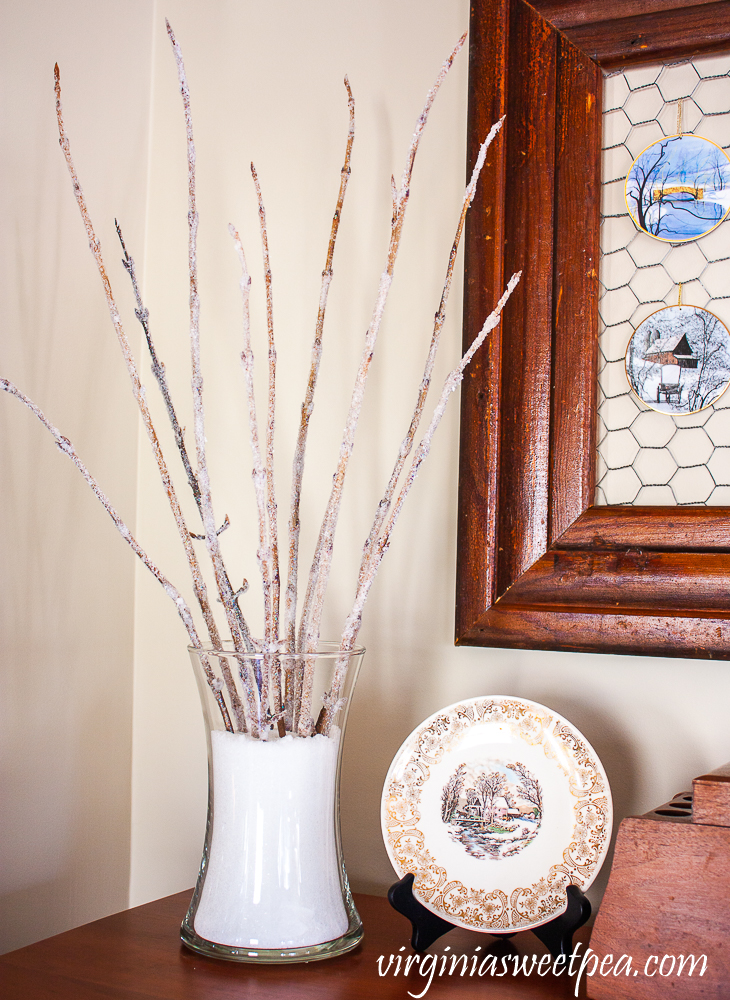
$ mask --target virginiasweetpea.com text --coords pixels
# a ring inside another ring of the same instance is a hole
[[[707,957],[703,955],[651,955],[643,961],[636,962],[632,956],[625,954],[614,957],[611,953],[600,957],[589,947],[584,950],[579,942],[569,955],[552,956],[483,954],[482,946],[477,946],[472,954],[453,954],[447,945],[443,954],[403,954],[405,946],[396,954],[378,956],[378,975],[382,977],[389,975],[409,977],[407,996],[420,1000],[426,996],[435,977],[499,977],[520,975],[557,976],[566,974],[575,980],[574,996],[578,996],[580,983],[584,976],[662,977],[666,979],[697,975],[704,976],[707,969]],[[423,987],[419,980],[413,981],[416,975],[422,977]]]

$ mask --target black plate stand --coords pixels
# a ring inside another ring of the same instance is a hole
[[[410,873],[389,889],[388,898],[392,907],[411,921],[413,931],[410,943],[416,952],[423,952],[436,940],[456,926],[435,914],[422,905],[413,894],[414,875]],[[567,904],[565,912],[548,923],[532,929],[532,933],[546,946],[555,959],[560,955],[569,956],[572,951],[572,940],[574,932],[588,921],[591,913],[590,902],[578,887],[571,884],[566,888]],[[516,932],[489,932],[502,939],[510,938]]]

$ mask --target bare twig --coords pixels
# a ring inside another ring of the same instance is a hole
[[[216,533],[219,536],[230,527],[230,521],[227,514],[223,523],[217,530]],[[191,538],[204,541],[206,536],[198,534],[191,532]]]
[[[133,259],[127,250],[119,223],[115,219],[115,225],[124,255],[122,263],[130,277],[136,302],[135,314],[142,327],[152,362],[152,370],[163,398],[172,427],[174,437],[201,519],[203,518],[203,512],[199,485],[191,464],[184,439],[184,431],[180,426],[167,383],[164,363],[159,360],[151,335],[149,323],[149,312],[142,300]],[[253,651],[253,644],[248,627],[241,611],[238,600],[234,598],[234,608],[238,624],[245,647],[249,651]],[[225,591],[234,592],[224,566],[223,569]],[[223,526],[217,530],[218,536],[231,524],[226,516]],[[191,539],[205,540],[206,536],[190,532]]]
[[[268,344],[268,379],[266,441],[266,459],[265,463],[268,529],[271,565],[271,619],[266,623],[267,633],[267,641],[272,649],[278,641],[279,623],[280,579],[278,551],[277,509],[274,480],[274,447],[276,380],[276,352],[274,339],[272,281],[265,210],[258,177],[253,163],[251,163],[251,171],[257,196],[260,225],[266,294],[266,305]]]
[[[355,129],[355,101],[346,75],[344,81],[348,96],[349,123],[344,162],[341,173],[339,190],[331,227],[325,266],[323,271],[314,340],[312,346],[310,368],[292,466],[292,482],[289,527],[289,555],[285,601],[284,639],[287,652],[296,652],[296,627],[300,522],[300,505],[307,436],[314,405],[314,394],[319,372],[322,350],[322,339],[328,294],[333,275],[333,258],[345,195],[351,171],[350,165]],[[300,704],[304,667],[296,660],[285,680],[285,723],[288,729],[294,731],[298,721],[297,716]]]
[[[163,587],[166,593],[173,601],[177,611],[187,631],[192,646],[201,651],[201,644],[190,609],[181,594],[162,573],[135,539],[130,530],[78,456],[71,442],[54,426],[37,405],[8,380],[0,378],[0,389],[19,399],[37,418],[53,437],[60,451],[68,457],[82,475],[111,518],[120,534],[145,566]],[[233,729],[228,711],[221,693],[222,683],[215,676],[206,658],[203,657],[206,676],[222,715],[226,729],[232,733]]]
[[[314,404],[314,394],[319,371],[322,348],[322,338],[328,294],[333,275],[332,265],[337,235],[347,186],[351,171],[350,164],[355,128],[355,103],[347,75],[344,80],[348,96],[349,124],[344,162],[336,206],[332,222],[325,267],[323,271],[315,333],[311,354],[310,372],[304,401],[302,405],[299,431],[294,454],[289,529],[289,556],[285,602],[284,636],[287,652],[295,653],[299,541],[300,529],[299,514],[307,435]]]
[[[188,174],[188,244],[191,366],[192,370],[191,389],[192,387],[197,470],[196,477],[200,491],[200,507],[206,538],[206,546],[211,559],[218,590],[236,651],[241,652],[251,645],[250,636],[242,634],[231,585],[224,566],[216,529],[207,463],[203,398],[203,381],[200,364],[200,333],[199,324],[200,306],[197,277],[197,232],[199,221],[196,204],[195,181],[196,154],[193,135],[189,90],[181,51],[170,25],[166,20],[167,29],[177,67],[186,127]],[[259,725],[253,674],[247,662],[247,674],[242,678],[251,720],[252,731],[256,731]]]
[[[172,426],[176,445],[179,450],[188,481],[197,505],[200,509],[200,490],[187,451],[184,439],[184,432],[178,421],[167,383],[164,364],[158,358],[151,335],[149,324],[149,312],[143,303],[136,275],[134,260],[129,254],[118,222],[115,218],[115,227],[124,255],[122,263],[131,280],[136,303],[135,315],[142,327],[152,362],[152,371],[164,400]]]
[[[365,544],[363,555],[363,564],[367,559],[368,553],[375,542],[390,507],[396,486],[411,450],[420,421],[431,381],[435,359],[446,314],[446,306],[450,292],[455,264],[466,217],[476,191],[479,176],[485,160],[487,149],[503,124],[504,117],[493,125],[487,137],[481,145],[471,177],[464,194],[461,211],[449,258],[445,280],[438,310],[435,316],[433,332],[416,403],[408,430],[401,444],[390,479],[377,509],[369,537]],[[361,564],[360,574],[364,570]]]
[[[268,377],[267,414],[265,444],[266,505],[268,526],[268,541],[270,557],[270,576],[271,596],[269,610],[265,623],[265,653],[263,663],[264,685],[267,695],[272,691],[274,698],[274,713],[278,716],[281,711],[280,674],[270,654],[278,650],[280,601],[280,571],[279,566],[277,508],[274,478],[274,444],[276,389],[276,355],[273,320],[273,292],[265,209],[258,177],[255,167],[252,162],[250,166],[257,197],[260,227],[266,296],[266,308],[268,343]]]
[[[249,302],[251,281],[241,240],[235,228],[231,223],[228,229],[234,241],[241,265],[242,271],[240,282],[243,306],[243,347],[241,358],[244,375],[249,423],[249,432],[253,461],[252,475],[258,515],[259,541],[257,559],[261,575],[264,603],[264,618],[267,623],[273,619],[272,600],[272,562],[267,519],[266,488],[266,473],[260,448],[253,378],[254,360],[251,343]],[[259,677],[262,704],[268,692],[267,680],[263,675]]]
[[[322,279],[309,374],[293,462],[289,533],[289,564],[281,638],[277,508],[274,481],[274,453],[276,378],[272,282],[265,208],[254,164],[250,165],[257,195],[264,268],[268,341],[268,386],[265,436],[260,440],[256,412],[249,307],[251,281],[239,234],[229,226],[242,266],[243,348],[241,355],[246,390],[259,535],[257,554],[264,594],[264,635],[261,643],[252,638],[237,602],[248,584],[234,591],[223,561],[219,537],[229,524],[228,516],[220,527],[215,520],[207,462],[200,348],[200,308],[197,267],[196,157],[188,86],[181,52],[171,27],[166,23],[179,78],[186,128],[188,179],[188,243],[191,377],[196,455],[193,467],[167,384],[165,369],[155,350],[132,259],[117,228],[136,301],[136,315],[141,324],[187,478],[203,523],[204,535],[189,532],[154,428],[132,353],[119,316],[99,246],[73,164],[63,124],[59,73],[56,66],[56,104],[60,139],[91,248],[103,284],[111,316],[137,401],[189,564],[193,585],[213,645],[220,654],[222,645],[192,540],[204,539],[239,664],[243,701],[225,655],[221,657],[222,681],[217,678],[203,649],[188,604],[145,554],[69,444],[36,406],[9,382],[0,379],[0,388],[18,398],[33,411],[86,479],[125,539],[173,600],[195,648],[199,650],[205,674],[229,731],[249,729],[254,738],[264,737],[270,725],[306,737],[316,731],[329,734],[342,697],[345,672],[360,629],[364,605],[404,503],[426,456],[450,395],[456,389],[472,356],[498,322],[503,307],[520,278],[517,273],[467,352],[446,379],[426,432],[411,457],[432,376],[466,213],[473,198],[487,148],[503,123],[498,121],[482,145],[464,199],[414,411],[363,550],[354,602],[344,626],[334,675],[315,726],[312,714],[314,670],[335,534],[346,476],[370,367],[400,247],[415,158],[433,101],[467,35],[463,36],[442,67],[415,126],[399,187],[391,177],[392,217],[387,254],[354,385],[333,483],[315,548],[298,633],[296,626],[301,493],[306,444],[321,360],[323,331],[336,241],[349,175],[354,132],[354,101],[347,77],[349,124],[345,155]],[[298,654],[305,667],[288,673],[282,708],[282,679],[278,653]],[[234,721],[222,694],[226,685]]]
[[[72,181],[76,199],[86,231],[89,243],[104,289],[109,311],[128,371],[134,393],[162,480],[185,551],[191,572],[195,594],[202,611],[211,642],[216,648],[220,648],[220,637],[207,595],[207,590],[181,508],[159,444],[128,340],[125,333],[108,278],[100,246],[95,233],[73,162],[63,120],[61,99],[60,72],[57,63],[54,68],[57,117],[60,143]],[[224,665],[224,677],[239,728],[245,729],[244,712],[236,686],[230,671]]]
[[[467,38],[465,33],[442,67],[419,116],[409,149],[399,190],[392,182],[393,200],[393,214],[390,239],[385,268],[381,276],[378,293],[354,387],[332,489],[322,524],[309,577],[300,630],[299,647],[301,651],[314,652],[318,644],[324,597],[331,565],[333,543],[347,467],[354,443],[354,437],[361,409],[366,381],[392,278],[410,191],[410,182],[416,153],[433,102],[454,60]],[[311,696],[311,671],[305,671],[303,700],[307,701]]]
[[[354,604],[347,618],[341,639],[340,648],[342,655],[338,660],[331,689],[324,699],[325,715],[320,727],[323,732],[328,733],[339,700],[350,651],[354,648],[361,624],[363,608],[371,587],[384,555],[389,546],[393,529],[405,501],[417,476],[420,466],[429,453],[434,433],[443,415],[450,396],[460,384],[465,369],[489,333],[499,323],[502,310],[520,279],[522,271],[512,276],[504,293],[458,365],[447,376],[428,428],[414,454],[407,476],[401,487],[395,504],[374,547],[372,547],[361,571]]]

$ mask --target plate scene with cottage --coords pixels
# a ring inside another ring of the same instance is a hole
[[[667,137],[654,143],[642,152],[633,163],[626,180],[625,193],[628,210],[636,225],[653,237],[672,242],[681,242],[695,239],[708,233],[722,221],[730,208],[730,161],[724,150],[706,138],[685,133]]]
[[[460,763],[443,787],[441,798],[441,818],[448,827],[451,839],[458,843],[473,857],[498,859],[515,855],[529,845],[538,834],[543,814],[543,798],[541,784],[521,762],[507,763],[500,760],[491,760],[477,764]]]
[[[641,400],[655,410],[679,414],[699,411],[717,400],[730,383],[730,336],[726,327],[713,313],[699,307],[683,305],[664,308],[652,314],[639,325],[629,343],[625,357],[627,375],[633,390]]]

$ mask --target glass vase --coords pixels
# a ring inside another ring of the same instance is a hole
[[[185,946],[208,956],[243,962],[268,963],[304,962],[340,955],[356,947],[362,937],[362,924],[353,902],[342,857],[339,815],[339,785],[344,730],[352,691],[364,652],[361,648],[342,654],[335,643],[322,645],[318,654],[237,653],[231,649],[189,648],[204,714],[208,753],[209,794],[206,833],[200,871],[191,904],[180,931]]]

